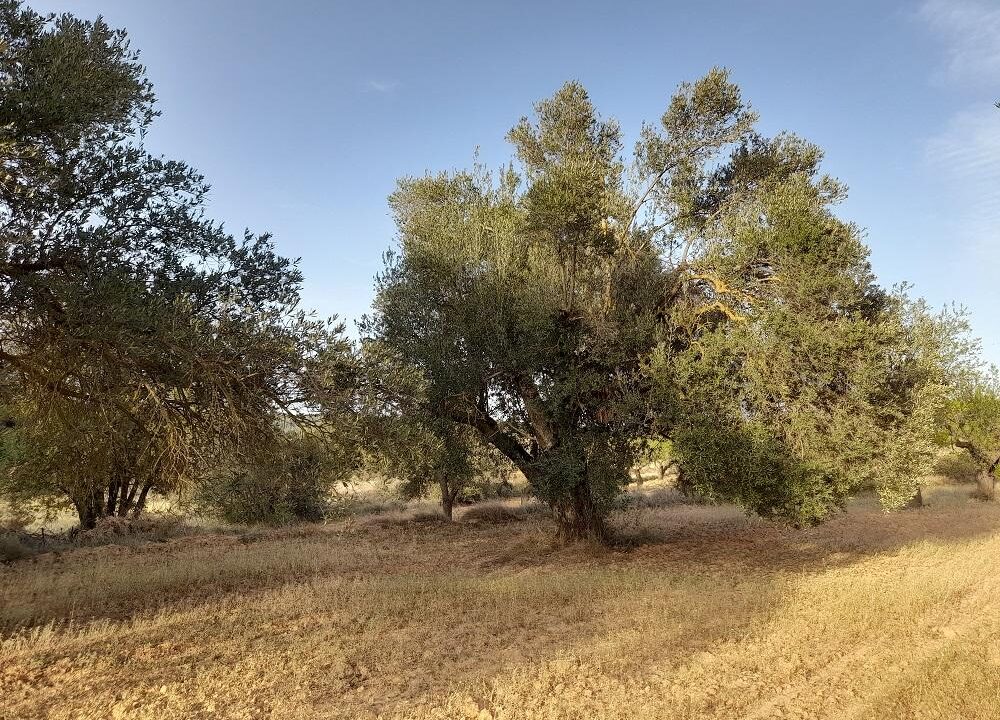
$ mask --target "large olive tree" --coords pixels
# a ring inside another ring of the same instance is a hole
[[[401,180],[391,202],[398,227],[398,243],[377,283],[375,313],[363,325],[368,340],[390,350],[424,379],[426,407],[434,416],[473,428],[524,472],[536,494],[551,505],[564,538],[606,537],[605,519],[627,484],[638,437],[668,437],[688,485],[767,515],[804,523],[820,520],[863,483],[876,483],[891,506],[898,504],[917,489],[911,481],[929,460],[929,419],[935,383],[905,321],[906,299],[877,287],[860,231],[831,212],[844,188],[819,172],[820,150],[790,134],[766,139],[754,130],[756,118],[724,71],[714,70],[694,84],[682,84],[657,125],[644,126],[631,158],[624,156],[618,124],[599,118],[582,86],[569,82],[508,134],[518,161],[496,174],[477,169]]]
[[[68,16],[42,16],[14,0],[0,0],[0,393],[19,436],[15,473],[3,475],[9,496],[70,499],[86,527],[103,515],[141,510],[149,491],[174,488],[197,472],[199,464],[272,436],[289,419],[318,426],[323,404],[342,405],[351,374],[350,349],[335,326],[297,310],[301,275],[293,262],[276,254],[268,235],[233,236],[205,215],[206,182],[186,164],[149,154],[142,141],[157,113],[151,86],[123,31]]]

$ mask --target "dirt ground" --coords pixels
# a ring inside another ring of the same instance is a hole
[[[536,512],[505,523],[463,521],[450,525],[399,514],[331,526],[182,537],[163,543],[81,549],[0,568],[0,717],[4,720],[118,718],[588,718],[1000,718],[1000,505],[967,500],[968,488],[942,485],[926,491],[927,508],[887,516],[865,501],[821,527],[798,531],[747,518],[733,508],[669,505],[630,512],[617,519],[618,547],[554,547],[549,520]]]

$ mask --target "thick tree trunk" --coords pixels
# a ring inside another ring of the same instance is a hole
[[[583,477],[572,490],[569,497],[555,506],[555,513],[558,526],[557,535],[558,539],[563,542],[574,542],[582,540],[590,540],[602,543],[607,542],[607,530],[602,517],[595,508],[589,482]]]
[[[505,425],[493,418],[479,405],[458,403],[446,408],[445,412],[452,421],[465,424],[477,430],[485,441],[491,444],[514,464],[525,476],[533,487],[541,475],[540,464],[545,455],[558,446],[560,435],[550,418],[536,385],[529,377],[516,378],[531,430],[530,449],[524,446],[525,434],[508,432]],[[589,482],[584,474],[568,496],[551,503],[558,526],[557,538],[568,543],[584,539],[607,542],[607,531],[602,517],[594,505]]]
[[[985,470],[981,471],[977,479],[978,490],[981,497],[985,500],[992,501],[995,497],[996,475],[997,469],[1000,464],[1000,453],[995,453],[990,456],[990,461],[988,466]]]
[[[128,492],[122,491],[117,512],[118,516],[124,516],[130,512],[135,502],[136,496],[139,490],[139,483],[134,481],[128,484]]]
[[[695,495],[695,488],[686,476],[682,467],[678,465],[675,486],[685,497],[693,498]]]
[[[995,499],[995,476],[993,472],[989,470],[982,470],[977,477],[977,489],[976,496],[980,499],[987,501],[991,501]]]
[[[144,510],[148,494],[151,489],[151,482],[147,481],[142,487],[138,497],[136,500],[132,509],[132,515],[140,515]]]
[[[89,529],[93,527],[96,522],[96,518],[92,517],[91,509],[86,498],[71,497],[71,500],[77,513],[79,521],[80,529]]]
[[[79,526],[81,530],[89,530],[96,527],[97,517],[88,504],[82,511],[78,507],[79,521]]]
[[[78,515],[80,530],[86,530],[93,529],[96,525],[99,519],[107,515],[107,509],[105,503],[104,491],[98,490],[94,490],[79,497],[71,498]]]
[[[908,508],[915,509],[923,507],[924,504],[922,494],[922,489],[918,487],[916,492],[914,496],[907,502],[906,507]]]
[[[112,481],[109,486],[106,507],[106,515],[114,515],[117,509],[117,505],[120,491],[124,496],[124,490],[118,481]]]
[[[1000,453],[995,451],[989,452],[967,440],[961,439],[955,441],[955,446],[966,449],[975,460],[981,464],[981,468],[977,478],[977,488],[975,496],[986,501],[992,501],[995,497],[995,484],[996,478],[995,474],[1000,463]]]
[[[454,505],[459,491],[451,488],[447,477],[441,477],[439,481],[441,496],[442,513],[448,521],[452,521]]]

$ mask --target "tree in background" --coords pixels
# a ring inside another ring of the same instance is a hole
[[[68,16],[42,16],[13,0],[0,0],[0,375],[3,379],[1,403],[9,409],[24,450],[16,469],[3,480],[6,494],[16,498],[70,499],[86,527],[103,515],[141,511],[149,491],[166,491],[190,480],[208,460],[264,445],[289,421],[317,427],[320,407],[343,408],[353,369],[341,327],[297,310],[301,275],[293,262],[276,254],[268,235],[234,237],[204,215],[207,186],[201,176],[185,164],[149,155],[141,142],[157,113],[152,88],[123,31]]]
[[[981,358],[980,341],[973,336],[966,311],[952,306],[934,314],[923,301],[902,303],[904,310],[903,324],[911,336],[908,346],[912,351],[905,366],[910,378],[916,377],[921,381],[910,384],[922,387],[921,401],[910,411],[909,424],[920,426],[920,432],[914,436],[900,435],[897,444],[926,446],[929,438],[934,441],[931,453],[945,446],[963,449],[976,467],[977,495],[986,501],[994,498],[995,476],[1000,460],[1000,384],[995,367],[986,367]]]
[[[689,485],[700,493],[735,501],[762,514],[801,524],[821,520],[864,481],[881,483],[886,499],[911,494],[926,452],[889,452],[899,433],[921,434],[924,423],[911,421],[930,380],[916,373],[907,376],[912,354],[898,299],[876,286],[859,229],[836,218],[830,207],[844,195],[844,187],[819,173],[820,149],[788,134],[766,139],[754,132],[755,118],[724,71],[715,70],[696,83],[682,85],[656,127],[645,126],[627,170],[617,124],[599,118],[582,86],[570,82],[509,132],[519,162],[494,175],[481,169],[402,180],[391,199],[400,243],[377,282],[375,314],[364,323],[364,333],[398,354],[424,381],[428,410],[436,417],[473,428],[523,471],[536,495],[551,504],[563,538],[605,538],[604,517],[615,507],[635,460],[636,440],[649,436],[669,438]]]
[[[638,486],[641,487],[645,479],[642,472],[645,467],[652,466],[655,470],[659,481],[665,480],[669,471],[673,468],[677,468],[677,463],[672,451],[672,444],[669,439],[657,437],[635,440],[635,452],[636,466],[632,471],[632,476]]]
[[[499,455],[493,447],[484,445],[474,431],[463,425],[427,418],[421,422],[409,415],[383,426],[379,439],[373,445],[371,469],[387,480],[398,482],[401,494],[408,499],[424,497],[432,486],[440,493],[441,512],[448,521],[452,520],[455,506],[460,501],[471,496],[481,499],[485,495],[492,494],[487,486],[500,475],[511,471],[509,461]]]
[[[948,441],[954,446],[965,450],[977,466],[977,496],[985,500],[995,499],[996,474],[1000,461],[1000,380],[994,367],[990,371],[968,376],[957,386],[943,409],[942,424]]]
[[[367,469],[384,480],[397,482],[399,491],[407,499],[424,497],[435,484],[440,494],[442,514],[451,521],[456,503],[469,495],[481,495],[492,479],[510,474],[513,469],[508,460],[478,436],[472,428],[436,416],[429,408],[427,386],[422,377],[398,358],[390,349],[375,339],[362,344],[362,372],[360,413]]]

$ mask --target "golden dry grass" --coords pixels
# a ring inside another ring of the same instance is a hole
[[[620,531],[631,542],[618,548],[552,547],[548,522],[534,513],[505,524],[384,521],[237,535],[201,535],[153,545],[85,549],[0,570],[0,718],[459,718],[1000,718],[1000,573],[1000,506],[966,501],[966,490],[941,486],[925,494],[932,507],[885,517],[867,502],[822,527],[797,532],[750,519],[729,508],[670,506],[619,519]]]

